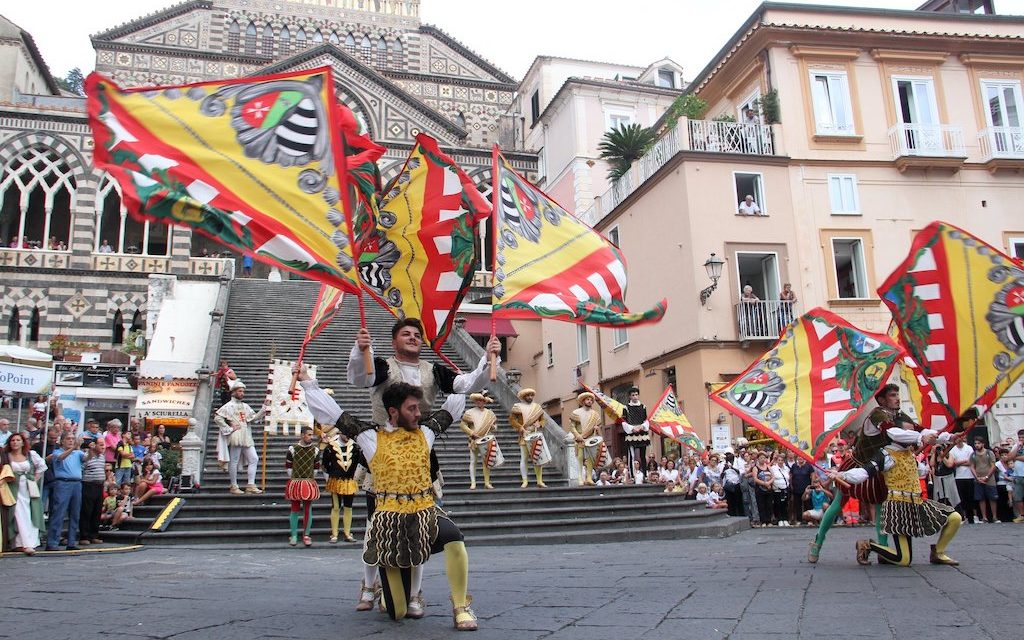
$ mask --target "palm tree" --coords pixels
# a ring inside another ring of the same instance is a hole
[[[633,162],[643,156],[656,140],[656,135],[652,129],[643,127],[636,123],[620,125],[607,131],[598,147],[601,158],[607,160],[611,166],[607,177],[613,180],[621,178],[629,169]]]

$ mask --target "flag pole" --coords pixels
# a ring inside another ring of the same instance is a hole
[[[498,159],[499,147],[495,143],[492,147],[492,211],[491,215],[492,229],[491,256],[492,288],[491,339],[496,339],[496,317],[494,313],[494,308],[496,280],[497,258],[496,251],[497,247],[499,192],[500,188],[498,166]],[[489,380],[493,383],[497,378],[497,362],[494,354],[489,354]]]
[[[366,329],[366,321],[365,304],[363,298],[363,285],[359,271],[360,252],[355,240],[354,227],[355,217],[352,208],[352,200],[349,188],[349,179],[346,153],[348,148],[347,140],[344,130],[339,131],[342,142],[342,160],[343,164],[340,168],[340,181],[342,202],[345,216],[348,222],[348,234],[354,262],[353,269],[356,284],[359,288],[357,299],[361,329]],[[369,347],[368,348],[362,352],[363,358],[364,371],[369,372],[373,371],[373,362]]]

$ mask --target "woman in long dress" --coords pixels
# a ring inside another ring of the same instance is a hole
[[[39,532],[43,527],[42,506],[38,484],[47,466],[41,457],[29,448],[27,441],[21,433],[15,433],[10,436],[5,448],[9,464],[16,479],[8,485],[16,499],[13,522],[16,533],[14,548],[20,547],[25,554],[33,555],[40,543]],[[37,489],[30,493],[29,483],[34,483]]]

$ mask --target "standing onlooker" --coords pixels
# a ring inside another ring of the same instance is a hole
[[[98,544],[102,542],[99,536],[100,517],[102,508],[104,482],[106,478],[105,469],[105,441],[101,438],[96,438],[89,442],[86,456],[82,466],[82,498],[79,522],[80,544]]]
[[[769,526],[774,526],[773,511],[774,489],[773,476],[766,453],[760,452],[757,457],[755,464],[751,471],[755,485],[756,506],[762,527]]]
[[[170,448],[172,444],[171,438],[166,433],[166,425],[160,424],[156,428],[156,432],[151,437],[151,442],[155,442],[159,448]]]
[[[105,457],[107,464],[112,464],[116,470],[117,467],[117,449],[123,439],[121,434],[122,424],[120,420],[115,418],[107,422],[107,429],[104,436],[105,444]]]
[[[755,486],[753,478],[753,473],[755,465],[755,459],[752,452],[741,448],[742,456],[735,459],[734,464],[741,475],[741,494],[743,498],[744,508],[752,527],[760,526],[761,521],[757,506]]]
[[[83,443],[89,444],[103,437],[103,435],[99,430],[99,424],[97,420],[93,418],[86,420],[85,429],[82,434]]]
[[[770,468],[772,474],[774,511],[774,520],[781,526],[789,526],[788,501],[788,495],[790,487],[790,476],[789,469],[781,453],[774,454]]]
[[[959,433],[953,436],[955,445],[949,449],[948,459],[952,464],[955,481],[960,502],[957,508],[963,518],[969,523],[974,523],[974,477],[970,469],[972,449],[965,441],[966,437],[964,433]]]
[[[790,499],[790,521],[798,523],[803,519],[803,513],[812,507],[805,496],[806,489],[811,486],[814,473],[814,467],[806,462],[803,457],[795,457],[794,462],[790,467]]]
[[[727,505],[727,512],[729,516],[743,516],[743,503],[740,485],[742,479],[742,475],[737,469],[735,465],[735,454],[726,452],[722,470],[723,488]]]
[[[9,487],[16,500],[13,510],[15,516],[1,527],[5,532],[9,522],[18,531],[14,541],[14,547],[19,547],[26,555],[33,555],[40,543],[39,532],[43,527],[43,511],[39,483],[47,467],[40,455],[30,449],[24,434],[14,432],[8,440],[4,448],[8,464],[15,477]]]
[[[49,515],[46,551],[57,551],[66,516],[68,521],[67,550],[77,550],[82,491],[82,467],[86,454],[76,447],[76,438],[70,434],[66,434],[62,437],[60,447],[54,450],[51,456],[54,478],[52,490],[53,496],[53,505]]]
[[[221,359],[219,368],[213,375],[215,380],[214,384],[215,388],[219,391],[221,404],[227,403],[231,398],[231,382],[237,380],[237,376],[226,360]]]
[[[0,418],[0,447],[5,446],[11,434],[10,427],[10,421],[6,418]]]
[[[974,440],[974,450],[969,459],[969,469],[974,479],[973,496],[980,512],[980,518],[982,522],[994,523],[996,518],[996,501],[998,496],[995,477],[996,465],[996,458],[993,452],[986,447],[984,439],[977,436]]]
[[[252,256],[248,254],[244,254],[242,258],[242,277],[251,277],[253,272],[254,260]]]
[[[1015,524],[1024,522],[1024,429],[1017,431],[1018,442],[1011,451],[1011,459],[1013,462],[1013,484],[1012,489],[1013,495],[1013,499],[1016,509],[1017,516],[1014,520]]]
[[[1006,523],[1013,521],[1015,517],[1012,501],[1013,467],[1010,449],[1001,447],[998,451],[999,460],[996,464],[996,470],[998,498],[997,512],[999,521]]]
[[[132,436],[130,432],[126,432],[122,434],[121,442],[116,445],[116,454],[115,475],[116,481],[119,485],[132,483],[134,452],[132,448]]]

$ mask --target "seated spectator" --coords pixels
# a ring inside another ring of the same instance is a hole
[[[833,497],[832,492],[822,486],[821,479],[816,475],[812,477],[811,483],[805,490],[803,496],[803,502],[810,502],[811,508],[803,512],[802,520],[810,525],[815,525],[819,524]]]
[[[158,468],[157,469],[152,461],[148,459],[144,462],[141,474],[136,483],[135,494],[136,499],[135,504],[142,507],[149,498],[163,494],[165,490],[162,484],[162,477]]]
[[[679,482],[679,472],[676,470],[673,462],[666,459],[665,468],[660,471],[659,480],[662,483],[672,482],[674,484]]]
[[[106,239],[103,239],[99,248],[99,253],[113,253],[113,248]]]
[[[674,482],[670,481],[665,484],[664,493],[684,493],[683,489]]]
[[[162,424],[157,426],[156,431],[151,437],[151,441],[155,441],[160,448],[170,448],[172,444],[171,438],[166,433],[166,426]]]
[[[756,215],[764,215],[752,195],[748,194],[738,206],[738,213],[741,215],[755,216]]]
[[[620,459],[615,466],[611,473],[611,479],[614,484],[623,484],[625,479],[630,475],[625,463]]]
[[[697,485],[694,499],[705,504],[706,506],[711,507],[711,495],[706,484],[702,482]]]
[[[702,481],[709,486],[721,483],[723,479],[724,466],[721,462],[719,454],[715,453],[711,453],[708,458],[708,462],[703,467]]]
[[[101,513],[101,522],[105,524],[109,530],[114,531],[124,522],[133,519],[132,511],[133,509],[133,498],[130,484],[123,484],[119,488],[117,493],[109,496],[104,500],[103,509]]]
[[[708,508],[715,509],[728,509],[728,504],[724,497],[724,493],[721,484],[715,482],[712,486],[708,499]]]

